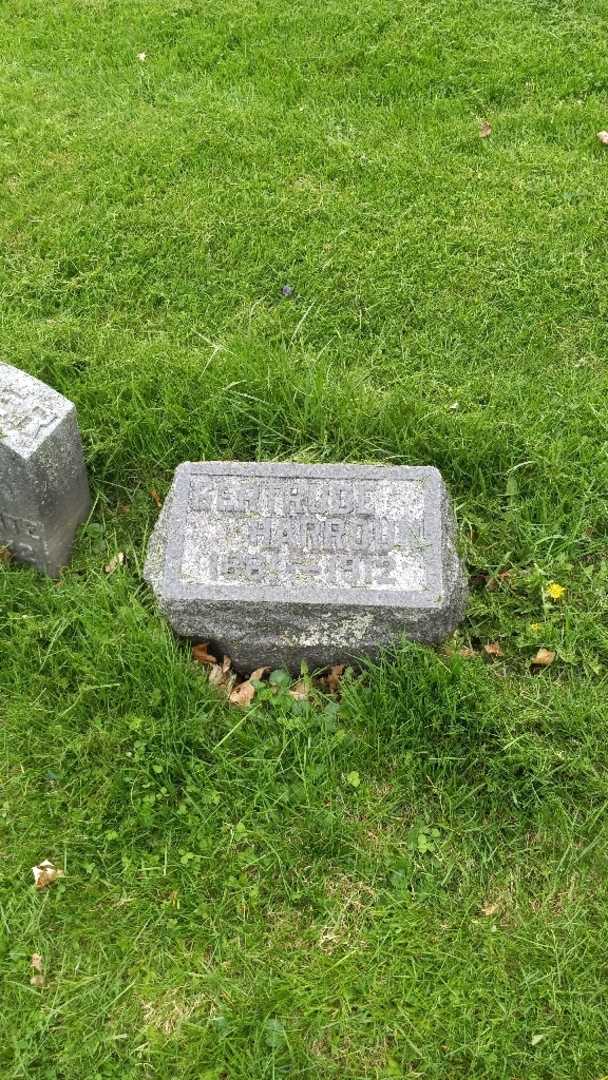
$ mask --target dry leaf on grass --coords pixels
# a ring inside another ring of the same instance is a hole
[[[289,695],[296,700],[301,701],[308,699],[309,689],[304,681],[300,679],[289,691]]]
[[[230,694],[229,698],[230,704],[243,708],[250,705],[255,695],[256,689],[251,682],[247,681],[237,686]]]
[[[478,589],[487,585],[488,579],[488,574],[481,571],[477,571],[470,574],[468,580],[470,589]]]
[[[492,917],[497,913],[499,909],[499,903],[486,902],[481,908],[481,914],[486,917]]]
[[[504,654],[498,641],[493,643],[488,643],[483,646],[483,648],[486,654],[491,657],[500,657]]]
[[[486,587],[487,591],[495,591],[501,583],[507,583],[511,575],[511,571],[507,570],[501,572],[487,580]]]
[[[217,664],[217,659],[209,652],[208,643],[200,643],[192,647],[192,658],[197,662],[202,664],[215,665]]]
[[[337,693],[340,687],[340,683],[345,670],[345,665],[341,664],[333,666],[326,678],[326,683],[330,693]]]
[[[229,656],[224,656],[222,664],[216,662],[210,667],[208,677],[209,683],[217,688],[222,688],[228,693],[232,687],[236,678],[235,674],[231,670],[231,660]]]
[[[603,130],[597,133],[597,137],[600,142],[605,145],[608,145],[608,131]]]
[[[37,988],[42,988],[45,984],[45,978],[43,972],[43,960],[41,954],[34,953],[31,958],[31,966],[34,973],[30,979],[30,984]]]
[[[9,563],[12,558],[12,554],[8,547],[2,545],[0,548],[0,562]]]
[[[116,554],[104,568],[106,574],[112,574],[119,566],[123,566],[125,562],[125,554],[121,551]]]
[[[483,121],[480,125],[480,129],[479,132],[480,138],[485,138],[489,137],[492,133],[492,127],[487,121]]]
[[[154,488],[149,491],[150,496],[159,510],[162,508],[162,501],[157,491]]]
[[[264,675],[269,669],[266,667],[260,667],[254,671],[248,679],[233,689],[229,696],[230,703],[243,709],[252,703],[256,691],[255,683],[261,681]]]
[[[219,687],[226,682],[226,675],[221,665],[215,663],[209,668],[208,677],[209,683],[214,686]]]
[[[64,871],[55,867],[49,860],[45,860],[38,865],[32,868],[36,890],[42,890],[59,879],[64,876]]]
[[[553,663],[556,655],[554,651],[543,648],[539,648],[536,654],[532,659],[531,663],[535,666],[548,667]]]
[[[262,680],[264,676],[270,669],[266,666],[260,667],[251,673],[248,681],[254,682],[258,682]]]

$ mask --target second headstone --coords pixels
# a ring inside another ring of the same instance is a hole
[[[31,565],[54,577],[68,561],[76,528],[87,516],[90,503],[88,484],[74,404],[39,380],[12,366],[0,363],[0,545],[5,546],[17,560]]]

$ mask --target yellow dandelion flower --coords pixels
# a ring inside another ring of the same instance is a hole
[[[537,633],[542,629],[542,624],[537,622],[534,622],[530,624],[529,628],[531,632],[536,634]]]
[[[546,593],[552,600],[560,600],[564,596],[566,589],[560,584],[556,582],[550,582],[546,589]]]

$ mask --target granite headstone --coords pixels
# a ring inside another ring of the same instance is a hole
[[[297,670],[304,659],[311,668],[376,654],[403,636],[422,642],[438,642],[450,634],[462,617],[467,590],[456,549],[454,514],[446,488],[436,468],[264,463],[205,462],[180,465],[149,544],[144,575],[177,634],[210,642],[219,655],[229,654],[235,667],[243,672],[264,664]]]
[[[56,576],[68,560],[77,525],[86,518],[90,504],[88,484],[74,404],[39,380],[7,364],[0,363],[0,545],[9,549],[16,560],[32,565],[49,576]]]

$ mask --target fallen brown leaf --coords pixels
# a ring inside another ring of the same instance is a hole
[[[597,133],[597,137],[600,142],[605,145],[608,145],[608,131],[603,130]]]
[[[481,914],[487,917],[492,917],[498,912],[499,908],[499,903],[494,903],[488,902],[481,906]]]
[[[492,127],[487,121],[483,121],[480,126],[479,134],[481,138],[485,138],[489,137],[492,133]]]
[[[45,860],[38,865],[32,868],[35,882],[35,886],[37,890],[42,890],[59,879],[64,876],[64,871],[55,867],[49,860]]]
[[[31,965],[34,971],[42,973],[43,969],[43,960],[41,954],[34,953],[31,958]]]
[[[159,510],[162,508],[162,501],[157,491],[154,488],[149,491],[150,496]]]
[[[253,682],[257,681],[261,681],[266,673],[270,670],[266,665],[265,667],[261,667],[252,672],[252,673],[249,677],[249,681]]]
[[[12,558],[12,554],[8,547],[2,545],[0,548],[0,562],[6,563],[10,562]]]
[[[256,689],[251,682],[247,680],[239,685],[230,693],[229,698],[230,704],[243,708],[250,705],[255,695]]]
[[[125,554],[121,551],[116,554],[104,568],[106,574],[112,574],[119,566],[123,566],[125,562]]]
[[[215,665],[217,664],[217,660],[208,650],[208,643],[200,643],[192,647],[192,658],[197,662],[202,664]]]
[[[296,700],[302,701],[307,699],[309,691],[306,684],[303,680],[299,680],[289,691],[289,695]]]
[[[480,571],[470,574],[468,580],[470,589],[476,589],[484,587],[488,581],[488,575]]]
[[[231,669],[231,658],[225,655],[221,665],[213,658],[208,670],[208,680],[210,684],[220,690],[228,696],[232,690],[236,679],[236,675]],[[205,663],[210,664],[207,659]]]
[[[506,570],[490,578],[487,582],[486,587],[487,591],[495,591],[503,581],[505,584],[509,579],[512,571]]]
[[[536,666],[549,667],[553,662],[556,655],[554,651],[543,648],[539,648],[536,654],[532,659],[531,664]]]
[[[502,649],[498,641],[493,643],[488,643],[483,646],[483,648],[486,654],[492,657],[499,657],[503,655]]]
[[[223,670],[222,666],[216,663],[214,663],[210,668],[208,674],[208,679],[210,684],[220,688],[226,681],[226,674]]]
[[[229,692],[229,700],[231,704],[239,707],[244,708],[250,705],[255,695],[257,687],[254,684],[261,681],[266,672],[271,669],[267,667],[261,667],[252,672],[248,679],[237,686]],[[224,664],[230,665],[230,658],[224,657]],[[226,692],[230,691],[230,687],[228,687]]]
[[[337,693],[340,687],[340,683],[345,669],[345,665],[341,664],[333,666],[326,678],[327,687],[330,693]]]

